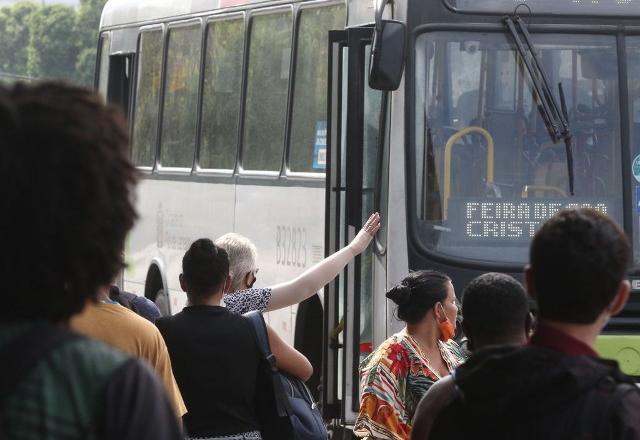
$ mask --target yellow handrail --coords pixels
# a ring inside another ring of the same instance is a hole
[[[487,140],[487,154],[486,177],[487,183],[493,183],[494,179],[494,142],[492,137],[486,129],[476,126],[470,126],[460,130],[449,138],[445,146],[444,183],[444,219],[447,219],[448,215],[448,201],[451,191],[451,158],[453,146],[459,139],[468,134],[474,132],[480,133]]]
[[[554,192],[565,198],[568,196],[564,191],[559,188],[554,186],[542,185],[525,185],[521,195],[523,198],[527,198],[530,191],[549,191]]]

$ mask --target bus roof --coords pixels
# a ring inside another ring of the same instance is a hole
[[[136,23],[146,22],[182,16],[188,17],[189,15],[239,7],[255,4],[266,3],[278,4],[290,2],[283,2],[271,0],[184,0],[180,1],[174,0],[108,0],[102,12],[100,28]]]

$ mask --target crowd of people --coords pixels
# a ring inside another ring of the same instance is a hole
[[[255,406],[262,353],[244,312],[276,310],[306,300],[332,280],[356,256],[365,250],[380,227],[380,215],[374,213],[350,244],[289,281],[267,288],[253,288],[257,278],[257,249],[248,239],[232,232],[214,241],[204,237],[193,242],[183,257],[179,283],[189,299],[186,307],[174,316],[162,317],[152,302],[114,287],[113,279],[124,266],[122,253],[125,237],[135,221],[134,192],[138,174],[129,159],[128,132],[122,114],[91,91],[58,83],[0,86],[0,186],[5,189],[0,201],[0,229],[3,233],[0,274],[12,282],[0,312],[0,439],[217,439],[238,440],[262,439]],[[511,276],[495,273],[481,275],[466,286],[461,297],[465,346],[454,341],[460,308],[453,283],[446,274],[432,270],[413,271],[387,294],[405,328],[385,341],[361,364],[361,410],[353,430],[357,437],[389,440],[487,438],[510,439],[573,438],[640,439],[640,391],[613,361],[600,360],[594,350],[595,339],[610,317],[623,309],[631,289],[624,276],[630,259],[630,243],[620,228],[606,216],[591,210],[567,210],[548,220],[535,235],[525,276],[527,293],[538,302],[538,314],[535,326],[525,288]],[[310,361],[267,326],[267,335],[277,369],[305,381],[313,372]]]

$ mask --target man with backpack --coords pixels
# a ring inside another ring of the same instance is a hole
[[[610,317],[622,310],[629,296],[630,284],[624,279],[630,256],[630,244],[624,233],[610,218],[594,210],[578,209],[562,211],[547,221],[536,234],[530,247],[530,264],[525,273],[528,293],[538,301],[539,325],[528,346],[521,348],[504,347],[479,351],[456,371],[457,396],[440,412],[433,425],[429,439],[491,438],[496,439],[640,439],[640,392],[633,382],[620,371],[616,362],[600,359],[594,350],[595,340]]]

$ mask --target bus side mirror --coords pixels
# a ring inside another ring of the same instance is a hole
[[[404,23],[393,20],[380,20],[379,25],[377,23],[374,33],[372,50],[370,56],[369,79],[369,86],[373,89],[387,91],[391,91],[396,90],[399,86],[402,78],[405,56],[406,27]]]

